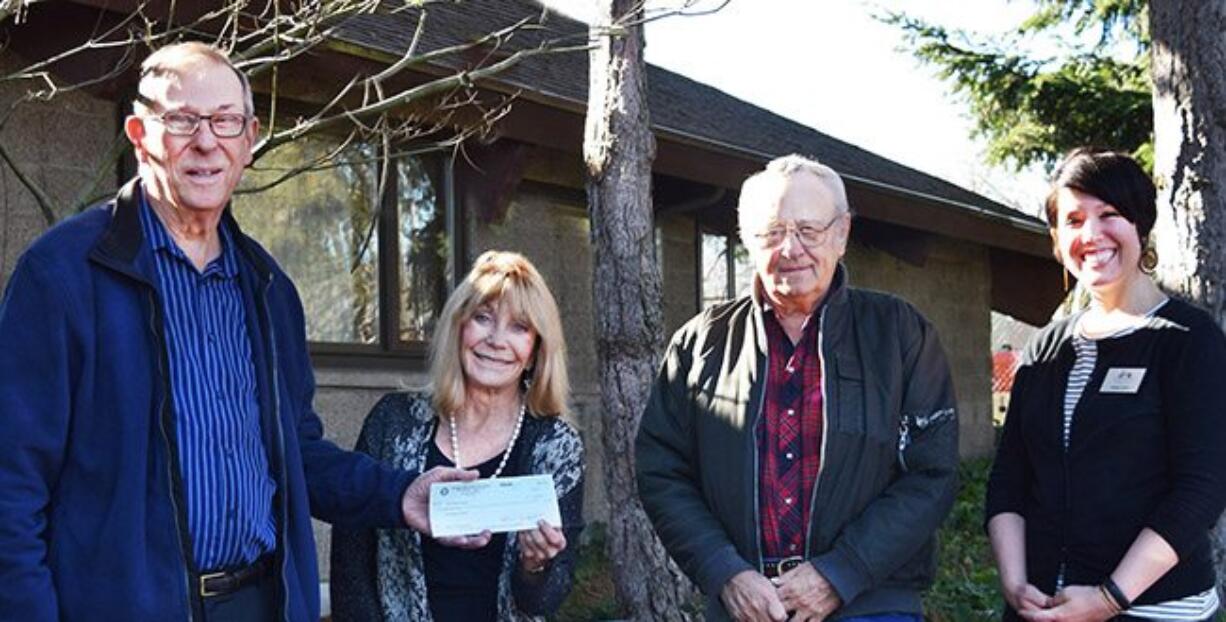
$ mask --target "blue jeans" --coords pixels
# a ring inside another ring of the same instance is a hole
[[[888,613],[886,614],[877,614],[843,619],[839,622],[923,622],[922,616],[914,614]]]

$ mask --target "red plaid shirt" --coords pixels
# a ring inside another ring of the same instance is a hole
[[[794,345],[768,306],[764,314],[768,348],[768,367],[762,416],[757,432],[760,461],[760,513],[763,554],[766,559],[804,555],[805,538],[810,517],[810,501],[819,469],[823,429],[821,380],[822,372],[818,349],[819,310],[806,321],[800,341]]]

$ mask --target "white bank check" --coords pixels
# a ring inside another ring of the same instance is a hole
[[[497,533],[535,529],[539,520],[543,519],[559,529],[562,524],[554,483],[551,475],[530,475],[460,482],[437,483],[431,484],[429,506],[431,531],[435,537],[443,537],[476,534],[486,530]]]

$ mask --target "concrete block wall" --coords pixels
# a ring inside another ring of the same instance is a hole
[[[566,342],[572,392],[572,411],[570,421],[579,430],[585,445],[587,463],[584,514],[589,519],[608,515],[603,495],[603,474],[599,466],[602,462],[599,392],[591,281],[592,270],[588,220],[583,205],[568,204],[564,199],[521,191],[498,223],[481,223],[468,219],[468,247],[470,261],[486,250],[514,251],[525,255],[541,272],[559,305]]]
[[[691,219],[680,216],[657,219],[658,238],[662,243],[661,267],[663,281],[665,337],[666,343],[678,328],[698,312],[699,250],[696,223]]]
[[[374,369],[343,367],[331,367],[315,365],[316,389],[314,405],[324,424],[325,436],[342,448],[351,449],[355,444],[365,417],[382,396],[390,392],[423,388],[426,383],[426,376],[418,370]],[[330,525],[313,519],[317,556],[322,581],[327,582],[329,578]]]
[[[917,307],[936,328],[949,361],[959,404],[960,430],[960,453],[964,458],[984,456],[992,453],[994,440],[991,418],[990,303],[991,279],[987,247],[945,238],[933,238],[924,266],[917,266],[853,241],[849,246],[846,259],[852,285],[889,292],[907,300]]]
[[[71,205],[82,188],[91,182],[104,155],[109,149],[118,132],[116,104],[79,92],[69,92],[59,96],[52,102],[25,102],[19,105],[0,130],[0,141],[25,173],[46,192],[54,204],[54,210],[60,219],[72,215]],[[21,253],[48,226],[32,194],[18,179],[7,164],[0,163],[0,289],[6,284]],[[30,84],[19,82],[0,82],[0,110],[7,110],[25,94]],[[0,75],[6,75],[26,65],[10,53],[0,56]],[[115,187],[115,173],[107,170],[102,191],[112,191]]]
[[[544,276],[560,306],[567,343],[574,409],[572,420],[584,439],[589,468],[586,473],[585,514],[588,520],[602,521],[609,514],[603,487],[601,430],[602,424],[591,284],[592,260],[588,221],[585,206],[538,194],[522,193],[512,203],[505,217],[499,223],[485,224],[470,222],[469,235],[470,260],[488,249],[510,250],[522,253],[534,263]],[[664,281],[666,338],[696,311],[696,252],[693,220],[676,217],[658,222],[657,240],[661,242],[662,275]]]

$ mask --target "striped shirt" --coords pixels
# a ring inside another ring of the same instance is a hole
[[[276,536],[271,503],[275,487],[263,445],[254,366],[238,272],[238,260],[228,231],[220,229],[222,254],[199,272],[175,242],[142,195],[140,215],[143,232],[156,260],[157,285],[164,312],[164,331],[168,354],[179,463],[185,494],[187,520],[196,568],[204,572],[249,563],[275,547]]]
[[[1075,358],[1068,377],[1063,408],[1063,448],[1068,451],[1074,412],[1096,367],[1099,340],[1119,338],[1151,326],[1156,322],[1154,315],[1165,303],[1165,299],[1146,314],[1147,321],[1138,326],[1130,327],[1097,339],[1088,338],[1080,333],[1074,335],[1072,342]],[[1133,617],[1167,622],[1207,620],[1218,608],[1219,600],[1215,589],[1211,588],[1203,593],[1151,605],[1135,605],[1123,613]],[[1064,568],[1062,565],[1057,580],[1057,590],[1064,587]]]
[[[1076,334],[1072,341],[1075,353],[1075,361],[1069,373],[1063,409],[1063,428],[1062,435],[1064,450],[1068,450],[1074,410],[1082,395],[1085,387],[1095,367],[1097,359],[1097,342]]]

